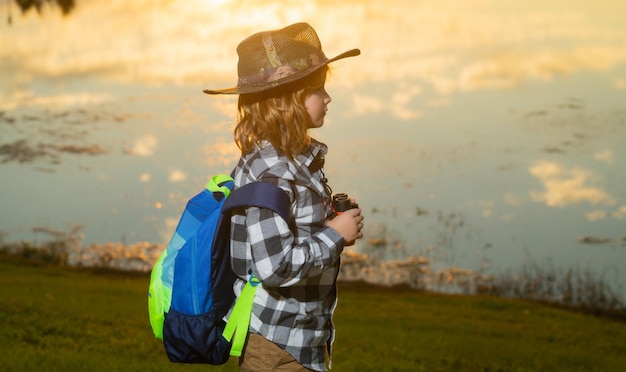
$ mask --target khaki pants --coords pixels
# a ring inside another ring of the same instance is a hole
[[[239,359],[240,370],[244,372],[267,372],[271,371],[292,372],[308,372],[312,371],[303,366],[298,362],[287,352],[272,342],[257,334],[250,333],[241,357]]]

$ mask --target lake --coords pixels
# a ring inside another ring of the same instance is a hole
[[[436,270],[453,267],[489,273],[532,264],[591,271],[626,295],[623,269],[626,258],[626,2],[620,1],[513,1],[501,0],[437,1],[325,1],[96,0],[78,0],[65,12],[52,2],[23,13],[16,3],[3,1],[0,40],[0,237],[3,242],[27,240],[37,242],[65,236],[85,245],[102,244],[119,248],[144,242],[167,243],[186,200],[202,189],[209,176],[230,171],[239,157],[231,136],[236,112],[236,97],[209,97],[201,91],[236,85],[236,45],[252,33],[306,20],[317,30],[328,57],[358,46],[363,55],[335,62],[327,88],[333,99],[324,127],[311,134],[329,145],[326,173],[334,192],[346,192],[357,199],[366,216],[366,238],[350,250],[390,262],[423,256]]]

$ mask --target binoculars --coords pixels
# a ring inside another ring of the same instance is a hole
[[[352,203],[350,199],[346,193],[339,193],[332,196],[332,203],[334,211],[339,214],[348,210],[358,208],[358,204]]]

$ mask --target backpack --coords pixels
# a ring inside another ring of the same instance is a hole
[[[230,266],[230,214],[235,209],[253,206],[271,209],[288,221],[290,208],[289,198],[283,190],[274,185],[262,182],[254,182],[235,189],[233,179],[226,175],[216,175],[208,182],[205,189],[188,201],[173,236],[152,269],[148,299],[149,318],[155,336],[162,340],[169,360],[173,362],[219,364],[225,363],[231,355],[240,355],[247,331],[257,279],[251,276],[244,288],[246,296],[242,294],[235,307],[249,307],[243,311],[247,317],[238,325],[232,325],[229,318],[229,332],[223,336],[225,326],[222,319],[234,303],[233,284],[236,277]],[[236,333],[232,352],[230,343],[235,327],[246,330]],[[248,302],[247,306],[239,303]]]

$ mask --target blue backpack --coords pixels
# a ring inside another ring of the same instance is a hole
[[[225,325],[222,319],[234,303],[233,284],[236,277],[230,266],[230,214],[235,209],[253,206],[271,209],[288,221],[290,204],[287,194],[275,185],[261,182],[250,183],[234,190],[234,180],[226,175],[217,175],[211,179],[204,190],[189,200],[171,239],[152,269],[148,300],[150,322],[155,336],[163,341],[167,356],[171,362],[192,363],[224,364],[231,355],[240,355],[249,322],[254,291],[258,282],[252,275],[243,291],[249,293],[246,305],[239,304],[244,296],[240,296],[236,307],[245,307],[243,318],[239,325],[228,323],[229,331],[223,334]],[[230,341],[237,326],[243,331],[236,333],[235,344],[232,351]]]

